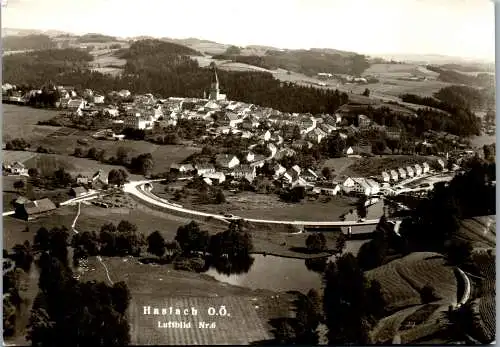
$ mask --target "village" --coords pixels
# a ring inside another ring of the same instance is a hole
[[[445,139],[456,145],[451,154],[455,159],[454,163],[446,163],[442,158],[450,158],[450,153],[439,153],[442,157],[415,157],[414,162],[401,166],[385,167],[375,174],[354,176],[340,174],[326,167],[322,169],[305,158],[300,165],[285,159],[313,150],[333,138],[338,142],[337,156],[356,160],[373,157],[377,146],[362,135],[375,133],[398,142],[402,135],[400,129],[381,126],[362,114],[353,113],[344,107],[333,115],[289,114],[272,109],[236,101],[228,101],[226,95],[221,93],[217,73],[215,68],[207,99],[171,97],[164,99],[155,97],[151,94],[133,95],[127,90],[109,93],[107,97],[87,89],[78,95],[74,89],[63,86],[44,91],[44,95],[58,94],[61,98],[55,103],[62,112],[56,119],[65,119],[65,126],[79,126],[84,121],[99,119],[93,128],[92,138],[107,141],[121,141],[132,132],[160,134],[170,133],[180,122],[187,121],[205,128],[203,135],[193,140],[197,145],[202,146],[236,138],[247,146],[243,151],[232,151],[223,146],[212,146],[213,152],[170,164],[170,172],[177,180],[185,181],[199,176],[207,186],[223,186],[233,190],[243,183],[252,185],[258,177],[267,176],[275,187],[288,190],[301,189],[300,199],[307,195],[340,195],[375,198],[365,200],[368,206],[382,196],[405,194],[416,196],[424,196],[432,189],[435,182],[451,180],[461,160],[474,154],[455,136],[433,132],[426,132],[426,138],[414,145],[423,148],[433,147],[433,140]],[[23,95],[11,84],[3,84],[4,102],[26,104],[29,99],[41,94],[42,90],[32,90]],[[76,183],[81,187],[76,196],[85,196],[99,177],[99,181],[108,186],[107,177],[97,174],[92,177],[77,177]],[[4,174],[28,175],[28,169],[21,162],[3,163]],[[392,151],[386,147],[376,154],[391,157]],[[355,120],[355,124],[347,122],[347,118]],[[45,206],[56,206],[45,202]]]

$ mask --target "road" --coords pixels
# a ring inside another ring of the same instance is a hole
[[[255,223],[278,224],[283,224],[305,226],[323,226],[327,227],[334,226],[350,226],[373,225],[378,224],[379,219],[373,219],[362,222],[352,221],[311,221],[271,220],[247,218],[242,218],[237,216],[227,217],[222,215],[196,211],[192,210],[170,203],[169,201],[156,196],[150,192],[144,191],[143,186],[147,183],[161,181],[161,180],[151,180],[137,181],[126,183],[123,188],[124,192],[131,194],[142,200],[160,207],[196,216],[209,217],[221,220],[227,221],[239,219],[246,221]]]

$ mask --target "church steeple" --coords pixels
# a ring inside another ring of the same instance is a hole
[[[209,98],[212,100],[219,100],[219,83],[218,76],[217,74],[215,65],[213,65],[214,74],[213,74],[211,82],[210,93]]]

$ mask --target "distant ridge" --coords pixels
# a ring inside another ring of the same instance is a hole
[[[425,64],[439,64],[470,63],[474,62],[490,64],[494,64],[494,58],[490,59],[484,59],[452,56],[437,54],[416,54],[384,53],[354,52],[346,51],[330,48],[303,48],[304,51],[321,52],[329,54],[338,54],[343,55],[360,54],[376,58],[379,57],[384,59],[410,63]],[[147,35],[139,35],[131,37],[116,37],[117,40],[131,40],[156,39],[185,45],[193,49],[210,54],[222,54],[232,43],[220,43],[211,40],[194,38],[195,37],[183,38],[156,37]],[[45,35],[52,37],[67,35],[73,36],[83,36],[59,30],[45,30],[31,29],[9,28],[2,28],[2,37],[11,36]],[[275,47],[263,45],[254,44],[244,47],[250,54],[262,55],[266,50],[275,51],[300,51],[296,49],[283,49]],[[101,35],[107,36],[105,33]]]

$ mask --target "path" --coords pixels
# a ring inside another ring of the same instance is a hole
[[[80,215],[81,209],[81,204],[82,203],[78,202],[78,209],[77,214],[71,226],[71,227],[74,233],[78,234],[79,233],[76,229],[75,227],[77,220]],[[115,284],[114,283],[110,278],[108,269],[106,265],[100,256],[97,256],[97,260],[101,263],[105,270],[107,278],[111,285]]]

